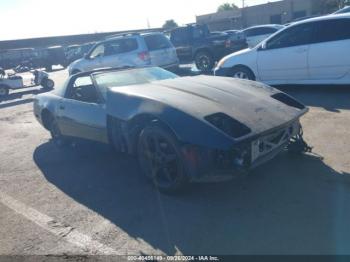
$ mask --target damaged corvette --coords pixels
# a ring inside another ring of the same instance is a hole
[[[228,179],[238,172],[252,169],[273,158],[282,151],[304,152],[311,150],[303,140],[300,119],[308,110],[304,105],[288,95],[264,84],[251,81],[222,77],[206,76],[180,77],[163,69],[155,67],[136,68],[102,69],[72,75],[63,86],[51,92],[38,95],[34,101],[34,113],[39,122],[51,133],[52,141],[61,147],[76,137],[111,144],[117,151],[137,156],[142,171],[161,192],[175,192],[184,187],[187,183],[195,181],[214,181]]]

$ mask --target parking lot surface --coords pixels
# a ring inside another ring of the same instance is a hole
[[[15,92],[0,103],[0,254],[12,255],[61,254],[214,254],[350,254],[350,87],[289,86],[282,89],[307,105],[311,110],[302,120],[306,140],[314,149],[314,153],[297,157],[286,153],[246,175],[238,177],[228,183],[194,184],[187,193],[176,196],[159,195],[141,174],[135,158],[112,153],[106,146],[90,143],[79,143],[67,149],[58,149],[50,141],[49,133],[36,122],[32,112],[32,97],[41,90],[34,88]],[[62,84],[68,73],[63,70],[51,74],[57,85]]]

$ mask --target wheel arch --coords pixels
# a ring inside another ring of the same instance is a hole
[[[214,60],[214,54],[212,50],[210,48],[206,47],[199,47],[199,48],[195,50],[193,57],[194,60],[195,58],[199,52],[208,52],[213,58]]]
[[[144,128],[149,125],[156,125],[160,126],[166,130],[171,134],[179,141],[181,141],[175,130],[171,128],[170,124],[165,121],[158,116],[154,114],[150,113],[142,113],[132,117],[128,120],[123,120],[113,116],[109,115],[107,117],[107,129],[109,142],[114,146],[115,146],[118,151],[131,154],[135,154],[137,149],[137,144],[139,135]]]
[[[232,66],[229,71],[229,73],[230,75],[228,76],[233,76],[231,75],[233,71],[234,70],[238,68],[244,68],[250,71],[254,77],[254,81],[257,77],[256,72],[254,72],[252,68],[244,64],[237,64],[233,66]]]
[[[45,108],[43,109],[42,109],[41,113],[41,117],[42,123],[45,129],[49,130],[50,128],[50,124],[53,119],[53,115],[51,111],[49,109]]]

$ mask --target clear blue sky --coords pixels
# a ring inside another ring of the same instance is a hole
[[[218,6],[225,2],[232,2],[241,7],[242,0],[129,0],[100,0],[96,1],[80,0],[0,0],[0,21],[1,29],[0,40],[16,39],[36,37],[111,31],[147,28],[147,19],[151,27],[160,27],[168,19],[174,19],[179,25],[196,21],[194,16],[208,13],[215,12]],[[248,6],[269,2],[266,0],[244,0]]]

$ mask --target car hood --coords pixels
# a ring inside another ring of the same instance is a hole
[[[85,59],[81,58],[79,59],[78,59],[74,61],[70,64],[71,67],[75,66],[83,62],[83,60]]]
[[[273,95],[281,92],[273,88],[257,82],[224,77],[202,76],[196,76],[194,77],[185,77],[167,80],[158,81],[147,84],[111,88],[111,95],[107,98],[113,100],[113,93],[123,93],[130,97],[135,96],[142,97],[142,100],[151,102],[147,106],[152,105],[152,101],[165,107],[171,107],[182,111],[200,120],[205,121],[204,117],[217,113],[223,113],[240,122],[248,127],[252,130],[252,134],[257,134],[282,125],[296,119],[306,112],[308,109],[300,109],[290,106],[271,97]],[[107,101],[107,106],[109,102],[113,103],[113,101]]]
[[[78,59],[74,61],[69,65],[69,69],[72,70],[70,69],[75,69],[80,66],[82,66],[85,62],[86,64],[86,59],[82,58]]]
[[[252,50],[253,49],[254,49],[254,47],[252,48],[248,48],[232,53],[228,55],[221,59],[225,60],[229,59],[233,57],[240,56],[247,54],[249,54]]]

